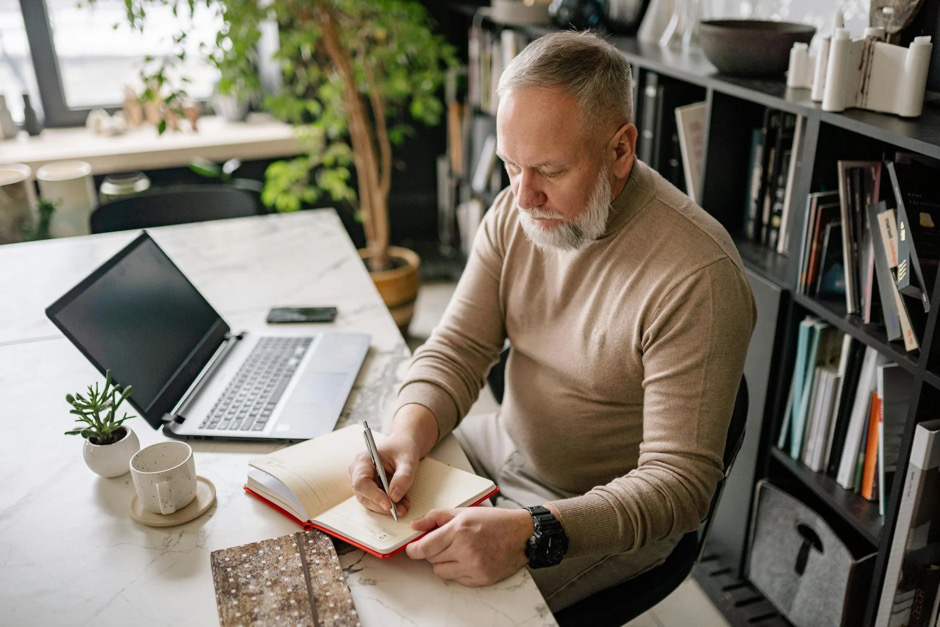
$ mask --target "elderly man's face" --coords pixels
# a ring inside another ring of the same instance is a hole
[[[579,248],[602,234],[606,225],[611,195],[608,164],[604,162],[604,147],[582,129],[576,99],[553,88],[523,88],[509,93],[500,102],[497,119],[497,150],[506,167],[517,206],[523,213],[521,220],[526,233],[537,245],[564,249]]]

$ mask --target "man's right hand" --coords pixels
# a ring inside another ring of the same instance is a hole
[[[407,512],[409,503],[406,495],[413,483],[420,459],[426,455],[437,441],[438,429],[434,416],[425,406],[410,404],[399,409],[394,418],[391,433],[376,444],[388,479],[391,500],[397,503],[399,517]],[[391,502],[378,482],[377,474],[368,451],[362,450],[348,467],[353,491],[359,503],[371,511],[390,515]]]
[[[413,482],[420,458],[413,440],[402,437],[388,436],[376,445],[388,479],[391,498],[397,505],[397,512],[400,517],[406,513],[409,505],[406,495]],[[378,481],[376,471],[368,451],[362,451],[355,457],[349,468],[350,476],[354,494],[359,502],[368,509],[378,513],[390,514],[391,502]]]

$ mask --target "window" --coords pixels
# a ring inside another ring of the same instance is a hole
[[[37,79],[47,126],[82,125],[89,110],[96,107],[119,108],[124,99],[124,85],[131,85],[137,92],[141,88],[139,74],[147,54],[158,59],[174,52],[173,37],[188,18],[175,18],[170,7],[158,5],[148,9],[147,24],[144,33],[135,32],[127,25],[124,0],[97,0],[94,6],[81,5],[75,0],[18,0],[35,71],[28,72],[33,80]],[[217,15],[200,5],[186,40],[187,60],[178,70],[192,81],[185,88],[191,98],[204,100],[209,97],[218,78],[217,70],[201,58],[200,44],[212,45],[221,24]],[[5,17],[7,5],[17,4],[17,0],[0,0],[0,33],[6,42]],[[16,31],[11,27],[10,40],[16,41]],[[0,66],[0,85],[3,74]]]
[[[22,97],[24,93],[30,94],[33,107],[39,109],[38,88],[32,62],[28,40],[18,0],[0,0],[0,95],[4,96],[7,106],[11,112],[15,121],[22,122],[23,101]]]

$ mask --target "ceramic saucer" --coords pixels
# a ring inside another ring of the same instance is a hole
[[[197,485],[196,496],[187,506],[171,514],[164,515],[151,512],[143,508],[140,504],[136,492],[132,498],[130,504],[130,514],[133,519],[145,525],[156,527],[166,527],[178,525],[191,521],[205,512],[214,504],[216,493],[214,485],[209,479],[197,475]]]

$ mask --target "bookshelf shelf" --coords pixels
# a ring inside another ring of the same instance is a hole
[[[924,382],[929,385],[936,389],[940,390],[940,374],[935,373],[927,370],[924,374]]]
[[[883,326],[872,324],[864,324],[858,316],[846,314],[844,305],[840,308],[837,304],[818,301],[801,294],[794,294],[793,298],[796,303],[840,330],[865,344],[874,348],[912,374],[917,372],[919,351],[915,351],[908,353],[900,342],[889,342]]]
[[[786,287],[788,283],[790,261],[789,257],[779,254],[765,246],[759,244],[742,236],[733,238],[744,263],[748,267],[776,285]]]
[[[775,447],[771,451],[774,460],[786,468],[790,475],[798,481],[829,506],[837,514],[838,518],[846,522],[865,539],[875,546],[879,544],[883,526],[882,519],[878,512],[877,503],[869,502],[857,494],[846,490],[830,477],[824,474],[812,471],[801,463],[794,460],[786,453]]]

